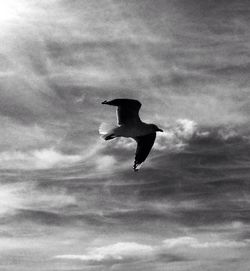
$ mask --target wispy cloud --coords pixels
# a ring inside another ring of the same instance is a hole
[[[154,248],[151,246],[137,243],[133,242],[121,242],[102,247],[95,248],[89,251],[89,253],[82,255],[59,255],[54,258],[62,259],[75,260],[80,260],[88,263],[105,264],[111,264],[128,261],[135,261],[152,255]]]
[[[167,261],[180,261],[196,258],[199,256],[203,258],[208,256],[211,250],[216,249],[222,249],[220,250],[243,248],[250,245],[250,240],[243,241],[217,240],[205,242],[198,239],[195,237],[185,236],[176,238],[166,239],[157,245],[148,245],[132,242],[121,242],[106,246],[91,249],[87,254],[79,255],[59,255],[55,256],[56,259],[75,260],[79,260],[84,262],[98,265],[100,264],[105,265],[136,261],[144,259],[145,260],[150,261],[154,259],[162,260]],[[203,254],[205,248],[207,251],[205,255],[198,253],[201,249]],[[197,249],[194,251],[190,251],[190,248]],[[176,250],[176,248],[180,248],[181,250]],[[216,257],[214,254],[212,257]]]
[[[43,169],[47,169],[55,167],[59,167],[68,166],[81,161],[82,157],[81,155],[73,155],[63,154],[59,151],[52,148],[48,149],[34,150],[25,152],[17,151],[8,151],[0,153],[0,157],[1,169],[17,169],[30,170]]]
[[[235,248],[246,247],[249,243],[245,241],[232,241],[228,240],[212,241],[200,241],[196,238],[192,237],[179,237],[177,238],[165,239],[163,242],[167,249],[168,248],[183,247],[185,246],[193,248]]]
[[[0,215],[7,216],[22,210],[46,211],[48,209],[53,210],[57,210],[63,207],[70,206],[68,205],[76,204],[76,200],[74,196],[68,194],[66,190],[61,188],[47,189],[42,190],[38,188],[35,184],[29,184],[28,182],[24,182],[19,184],[5,184],[0,186],[0,193],[1,197],[0,202]],[[29,197],[26,196],[28,193]]]

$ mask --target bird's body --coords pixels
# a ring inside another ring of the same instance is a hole
[[[129,99],[116,99],[109,101],[104,101],[103,104],[117,106],[117,118],[118,126],[112,129],[104,136],[105,140],[109,140],[114,138],[119,137],[133,138],[137,143],[137,148],[135,156],[134,166],[134,170],[137,171],[137,167],[146,159],[154,143],[157,131],[163,131],[154,124],[148,124],[141,121],[139,117],[139,112],[141,105],[140,101]]]
[[[113,132],[116,137],[125,137],[130,138],[128,137],[134,138],[139,136],[143,136],[155,132],[153,128],[150,125],[140,121],[139,122],[130,124],[131,125],[122,125],[117,127],[113,129]]]

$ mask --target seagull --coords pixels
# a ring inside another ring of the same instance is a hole
[[[133,167],[134,171],[138,171],[138,167],[145,161],[154,143],[156,136],[156,131],[162,132],[164,131],[154,124],[149,124],[142,122],[139,116],[139,111],[141,107],[141,103],[137,100],[131,99],[116,99],[108,101],[106,99],[102,104],[117,106],[117,120],[118,126],[108,131],[104,136],[104,140],[109,140],[113,139],[117,137],[123,137],[130,138],[134,139],[137,143],[137,148],[135,154],[135,158]]]

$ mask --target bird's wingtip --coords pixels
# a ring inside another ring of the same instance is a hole
[[[142,165],[142,163],[139,163],[135,161],[133,167],[134,172],[138,172]]]

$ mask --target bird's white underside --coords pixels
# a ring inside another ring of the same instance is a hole
[[[106,123],[102,123],[99,128],[99,132],[101,135],[114,134],[115,137],[130,137],[134,138],[139,136],[143,136],[151,133],[154,132],[152,128],[147,124],[142,122],[134,124],[118,126],[114,128],[111,124]]]

